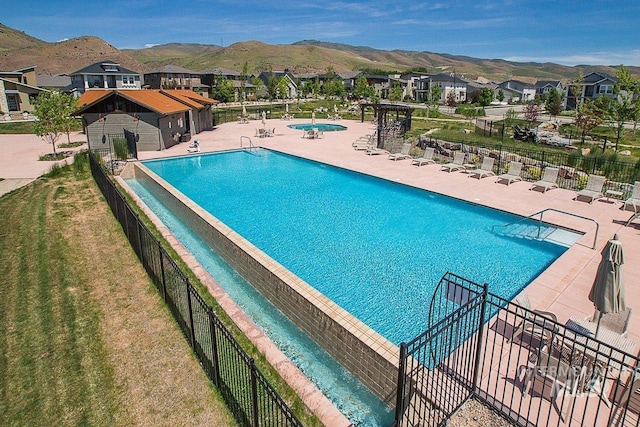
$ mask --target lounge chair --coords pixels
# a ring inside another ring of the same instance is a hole
[[[411,143],[403,143],[400,153],[395,153],[389,154],[388,160],[394,160],[394,161],[406,159],[411,159],[412,157],[409,153],[409,152],[411,148]]]
[[[535,188],[542,188],[544,194],[548,189],[558,188],[556,181],[558,176],[559,168],[547,167],[544,169],[544,173],[542,179],[537,181],[533,183],[530,189],[531,191]]]
[[[366,152],[367,155],[374,155],[387,154],[387,155],[391,154],[390,152],[382,148],[378,148],[377,146],[373,145],[372,146],[372,147],[367,149]]]
[[[628,205],[632,205],[634,212],[638,212],[640,207],[640,181],[636,181],[634,184],[631,196],[625,201],[623,206],[623,210],[626,210]]]
[[[416,158],[411,161],[411,164],[414,165],[421,166],[427,164],[435,164],[435,161],[433,159],[434,152],[434,148],[428,147],[424,149],[424,151],[423,156],[419,158]]]
[[[373,147],[373,136],[371,135],[367,135],[359,138],[355,141],[352,143],[352,147],[356,150],[365,150],[369,148]]]
[[[585,189],[577,192],[573,200],[578,200],[579,197],[583,197],[589,199],[589,204],[593,203],[593,201],[604,197],[602,191],[603,186],[606,180],[606,177],[597,175],[589,175],[587,184]]]
[[[464,152],[455,152],[453,162],[448,163],[441,166],[441,170],[449,172],[460,170],[464,170],[465,169],[463,165],[466,155]]]
[[[510,183],[518,181],[522,181],[521,175],[522,164],[521,162],[511,161],[509,165],[507,173],[498,176],[495,182],[497,183],[501,181],[506,181],[507,185],[510,185]]]
[[[492,169],[495,159],[488,156],[484,156],[482,164],[480,168],[481,169],[471,170],[469,176],[475,176],[479,179],[490,176],[494,176],[495,174]]]

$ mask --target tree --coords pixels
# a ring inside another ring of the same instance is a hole
[[[393,85],[390,91],[389,96],[389,100],[392,101],[398,101],[402,99],[403,92],[400,83],[396,81]]]
[[[638,81],[631,76],[625,66],[622,64],[616,74],[618,81],[614,86],[613,91],[614,97],[613,101],[610,105],[608,113],[608,118],[616,131],[616,151],[626,121],[632,121],[636,115],[636,107],[637,99],[640,89]]]
[[[479,104],[484,107],[490,105],[493,100],[493,92],[491,89],[487,88],[482,88],[480,92],[479,100]]]
[[[584,142],[584,137],[593,129],[600,125],[603,121],[603,113],[593,101],[586,100],[580,104],[580,108],[576,111],[575,121],[574,122],[577,128],[581,130],[581,141]]]
[[[362,74],[357,76],[353,93],[353,95],[359,98],[366,98],[372,96],[375,90],[368,84],[366,77]]]
[[[545,107],[551,116],[557,116],[562,111],[562,107],[563,95],[558,92],[556,88],[554,88],[547,94],[545,102]]]
[[[450,92],[447,97],[446,101],[446,105],[451,109],[455,108],[457,105],[456,97],[455,96],[454,92]]]
[[[220,74],[216,80],[216,83],[212,90],[212,94],[213,98],[219,101],[223,102],[227,102],[234,101],[234,88],[233,83]]]
[[[502,103],[503,102],[505,98],[504,91],[501,89],[499,89],[496,98],[497,100]]]
[[[533,102],[531,102],[525,105],[524,114],[525,119],[530,127],[537,121],[540,115],[541,111],[541,107]]]
[[[65,132],[67,136],[67,140],[69,144],[71,143],[70,138],[70,134],[74,127],[76,123],[76,118],[72,115],[77,109],[77,99],[69,94],[63,94],[62,100],[64,104],[64,112],[63,125]]]
[[[74,101],[71,96],[58,91],[40,93],[34,102],[34,107],[33,114],[37,119],[34,124],[35,133],[47,143],[52,144],[54,156],[56,153],[56,144],[58,140],[69,128],[69,122],[70,106]]]
[[[276,93],[278,98],[280,99],[284,99],[288,98],[289,91],[288,90],[289,88],[287,82],[287,78],[284,76],[278,80]]]
[[[246,85],[248,69],[248,62],[245,61],[243,65],[242,70],[240,77],[241,91],[241,101],[247,100],[246,99]]]
[[[436,110],[437,110],[437,107],[440,102],[441,98],[441,89],[439,86],[435,85],[430,88],[429,92],[429,97],[427,101],[427,107],[428,105],[427,113],[427,117],[431,109]]]

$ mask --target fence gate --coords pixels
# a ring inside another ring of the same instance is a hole
[[[484,313],[486,301],[486,285],[481,286],[447,272],[440,281],[431,303],[429,327],[426,331],[408,343],[402,343],[400,347],[400,364],[396,408],[395,425],[399,427],[443,425],[473,394],[477,378],[477,361],[482,339],[481,326],[484,322]]]

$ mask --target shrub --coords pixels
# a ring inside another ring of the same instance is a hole
[[[113,141],[114,154],[117,160],[127,160],[128,156],[128,151],[127,140],[124,138],[114,138]]]

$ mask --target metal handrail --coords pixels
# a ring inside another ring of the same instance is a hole
[[[596,224],[596,228],[593,245],[590,249],[595,249],[599,230],[599,224],[596,220],[576,214],[569,212],[564,211],[553,208],[547,208],[532,214],[526,217],[513,222],[506,224],[500,226],[503,227],[507,227],[529,219],[533,219],[536,215],[540,215],[540,219],[538,221],[538,237],[540,237],[540,231],[544,212],[551,211],[563,214],[590,221]]]
[[[249,142],[249,148],[255,148],[255,147],[252,142],[251,138],[247,136],[241,136],[240,139],[240,147],[243,148],[243,139],[247,139]]]

